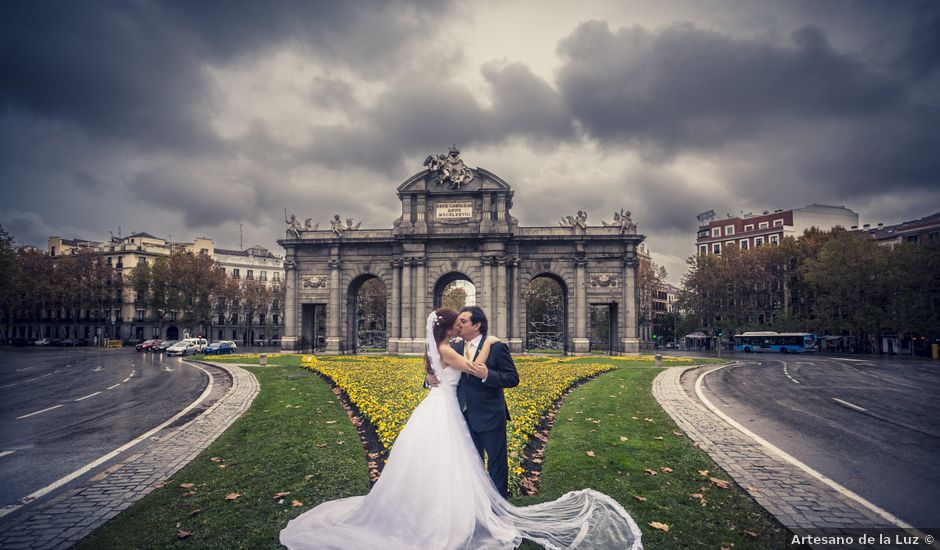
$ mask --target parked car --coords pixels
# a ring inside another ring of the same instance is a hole
[[[195,355],[198,351],[197,344],[189,339],[178,341],[166,350],[167,356],[180,356]]]
[[[148,351],[152,350],[153,346],[161,342],[161,339],[151,339],[138,343],[135,347],[138,352],[144,351]]]
[[[205,355],[224,354],[233,354],[237,348],[236,344],[231,341],[219,341],[211,344],[204,350]]]
[[[33,345],[40,346],[46,346],[51,345],[52,341],[50,338],[42,338],[35,341]]]
[[[158,343],[153,345],[151,348],[152,351],[157,352],[165,352],[170,347],[178,342],[177,340],[163,340]]]
[[[199,337],[194,338],[186,338],[180,341],[183,342],[189,342],[195,345],[197,353],[202,353],[208,345],[207,339]]]

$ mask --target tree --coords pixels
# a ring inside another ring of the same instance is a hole
[[[0,311],[6,326],[5,334],[9,338],[13,338],[12,325],[15,314],[15,306],[17,302],[17,291],[16,284],[20,276],[20,265],[18,261],[14,238],[0,224]]]
[[[468,295],[465,289],[452,282],[444,290],[442,298],[442,306],[459,312],[466,304]]]

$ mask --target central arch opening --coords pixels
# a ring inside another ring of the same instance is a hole
[[[447,307],[457,311],[466,306],[476,305],[476,289],[471,279],[463,273],[453,272],[442,276],[435,285],[434,292],[434,308]]]

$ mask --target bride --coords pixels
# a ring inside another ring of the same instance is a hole
[[[290,521],[280,535],[280,542],[291,549],[509,549],[517,547],[525,537],[550,549],[578,548],[642,549],[641,534],[636,524],[620,504],[608,496],[590,489],[570,492],[556,500],[524,507],[516,507],[501,496],[485,470],[472,440],[456,397],[456,387],[463,372],[468,372],[473,364],[450,347],[449,340],[457,334],[457,312],[441,307],[427,318],[427,348],[429,363],[440,383],[432,389],[414,411],[392,447],[383,473],[368,494],[325,502]],[[481,349],[480,362],[493,341],[488,339]]]

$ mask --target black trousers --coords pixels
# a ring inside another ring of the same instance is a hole
[[[490,477],[502,496],[508,499],[508,476],[506,424],[501,428],[480,432],[469,429],[472,440],[482,460],[485,454],[488,459],[487,469]]]

